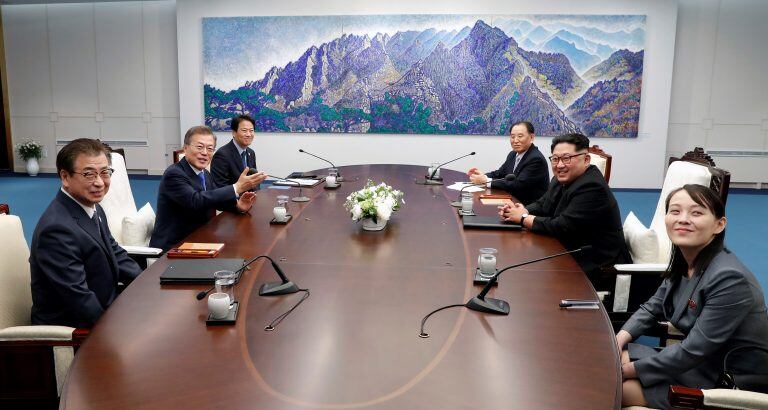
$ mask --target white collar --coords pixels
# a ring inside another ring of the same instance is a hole
[[[70,198],[78,204],[85,211],[89,218],[93,218],[94,213],[96,212],[96,208],[95,205],[92,207],[88,207],[84,205],[76,199],[68,192],[63,188],[65,187],[61,187],[61,191]]]

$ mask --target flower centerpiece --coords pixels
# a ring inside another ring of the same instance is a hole
[[[385,227],[393,212],[399,209],[400,205],[404,203],[403,196],[403,192],[396,190],[382,182],[376,186],[370,178],[366,183],[363,189],[351,193],[346,199],[344,205],[345,209],[351,213],[352,220],[356,221],[363,220],[363,229],[368,230],[381,230]]]
[[[19,155],[26,163],[26,168],[29,175],[36,176],[39,171],[38,159],[42,158],[43,148],[41,144],[31,139],[28,139],[23,142],[16,144],[15,148]]]

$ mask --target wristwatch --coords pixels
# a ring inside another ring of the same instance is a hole
[[[520,224],[521,225],[523,225],[523,222],[525,218],[529,216],[529,214],[528,213],[524,213],[521,215]]]

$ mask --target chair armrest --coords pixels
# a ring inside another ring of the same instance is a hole
[[[141,246],[134,246],[126,245],[121,247],[127,251],[130,254],[148,256],[158,256],[162,253],[162,249],[158,248],[149,247]]]
[[[668,396],[670,404],[673,408],[690,409],[702,409],[704,405],[704,395],[700,389],[672,385],[669,390]]]
[[[668,264],[656,263],[646,263],[642,264],[617,264],[613,266],[619,273],[627,274],[640,273],[655,273],[664,272],[667,268]]]
[[[708,408],[712,407],[716,408],[735,409],[763,409],[768,408],[768,394],[761,393],[743,390],[719,389],[707,389],[702,391],[703,397],[703,404]]]
[[[0,341],[21,341],[25,340],[30,341],[42,340],[51,341],[72,341],[75,328],[64,326],[34,325],[32,326],[16,326],[10,327],[0,330]]]

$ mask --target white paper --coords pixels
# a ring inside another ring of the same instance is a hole
[[[447,187],[449,189],[459,191],[463,188],[473,184],[470,182],[457,182]],[[465,189],[464,188],[464,192],[471,192],[469,193],[485,191],[485,187],[481,186],[473,186]]]
[[[291,180],[278,180],[274,182],[274,185],[295,186],[299,184],[302,186],[312,186],[318,183],[316,179],[294,178],[289,179]]]

